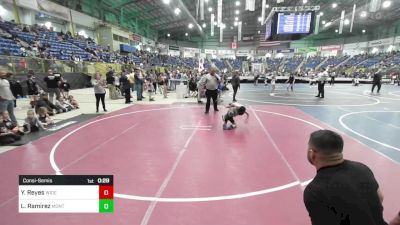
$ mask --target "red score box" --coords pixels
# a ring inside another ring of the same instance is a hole
[[[114,194],[113,190],[113,186],[111,185],[100,185],[99,188],[99,199],[113,199]]]

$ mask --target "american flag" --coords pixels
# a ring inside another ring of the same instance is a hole
[[[265,33],[260,33],[259,38],[259,47],[267,47],[278,46],[283,42],[279,41],[271,41],[265,40]]]

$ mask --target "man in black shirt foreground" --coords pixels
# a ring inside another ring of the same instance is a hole
[[[307,209],[313,225],[387,225],[383,218],[383,205],[382,207],[383,196],[371,170],[364,164],[343,159],[343,138],[338,134],[329,130],[321,130],[313,132],[310,136],[307,159],[317,169],[317,173],[314,179],[306,188],[304,192],[304,202]]]

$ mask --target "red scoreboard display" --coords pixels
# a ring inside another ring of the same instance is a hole
[[[113,175],[19,175],[19,212],[22,213],[113,213],[114,209],[114,200]]]

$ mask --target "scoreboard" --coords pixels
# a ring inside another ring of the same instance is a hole
[[[113,176],[111,175],[19,175],[19,212],[22,213],[112,213],[114,210],[114,201]]]
[[[277,34],[306,34],[310,33],[311,29],[312,19],[312,13],[310,12],[297,13],[291,12],[289,13],[279,12],[277,18]]]

